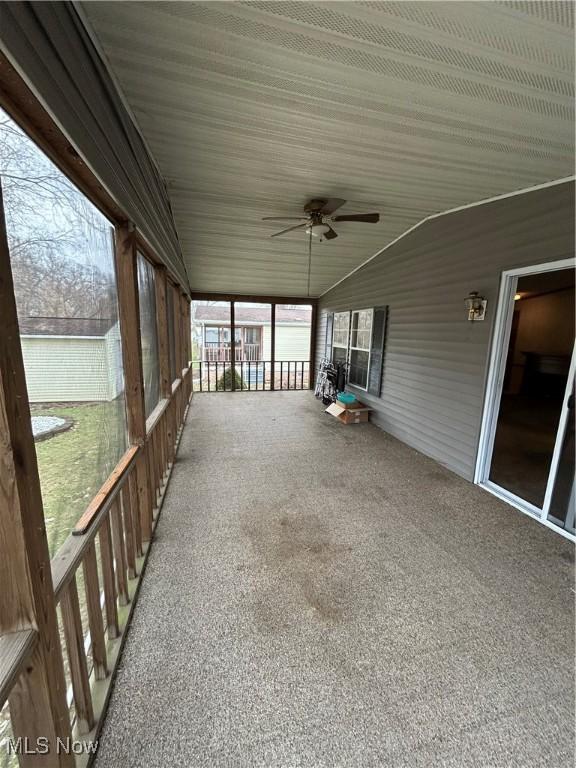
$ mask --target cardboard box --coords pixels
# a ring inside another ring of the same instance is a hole
[[[353,424],[367,422],[369,421],[369,415],[372,409],[363,405],[359,401],[349,405],[345,405],[337,401],[324,410],[328,413],[333,416],[345,424]]]

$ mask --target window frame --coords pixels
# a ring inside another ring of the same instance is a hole
[[[333,313],[332,335],[331,362],[334,363],[334,349],[336,348],[345,350],[344,358],[346,365],[348,362],[351,332],[351,310],[345,310],[347,311]],[[337,332],[342,332],[343,329],[337,327],[337,323],[336,318],[339,316],[347,316],[346,336],[347,338],[345,346],[335,342],[335,336]]]
[[[372,347],[372,339],[374,323],[374,308],[362,308],[364,309],[351,310],[350,315],[349,346],[348,367],[349,365],[348,380],[348,384],[366,392],[368,391],[370,376],[370,370]],[[352,351],[363,352],[368,352],[368,360],[366,368],[366,386],[363,386],[350,380],[351,355]],[[367,312],[370,317],[370,329],[355,329],[357,334],[361,331],[365,331],[369,333],[369,338],[368,347],[352,346],[352,339],[354,331],[354,316],[359,317],[361,312]]]
[[[333,312],[332,337],[331,362],[334,361],[334,348],[345,349],[345,362],[349,369],[348,373],[347,384],[367,393],[370,381],[370,369],[372,354],[372,345],[374,326],[374,307],[363,308],[338,312]],[[368,353],[367,373],[365,386],[351,381],[349,377],[351,354],[354,351]],[[369,329],[360,329],[356,327],[356,334],[360,331],[365,331],[369,333],[369,341],[367,347],[352,346],[352,338],[354,331],[354,316],[359,317],[362,312],[369,312],[370,320],[370,325]],[[346,330],[347,336],[347,344],[345,348],[342,344],[335,343],[335,336],[337,332],[341,332],[342,328],[337,328],[337,323],[336,318],[339,316],[348,316],[348,322]]]

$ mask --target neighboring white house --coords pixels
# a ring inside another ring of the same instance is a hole
[[[32,317],[20,319],[20,332],[29,399],[32,403],[53,402],[112,401],[123,391],[123,375],[120,334],[117,320],[85,318],[56,318]]]
[[[229,311],[220,305],[195,304],[193,326],[193,334],[197,347],[199,360],[211,362],[225,362],[230,360],[231,336]],[[271,311],[269,307],[249,307],[235,305],[235,361],[271,361]],[[276,330],[275,360],[279,362],[286,361],[309,361],[310,351],[311,306],[306,305],[297,305],[293,306],[277,305],[275,322]]]

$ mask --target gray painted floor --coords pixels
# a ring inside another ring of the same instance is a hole
[[[573,557],[570,543],[370,425],[340,425],[309,392],[197,394],[191,409],[115,685],[97,761],[98,768],[233,766],[351,766],[547,766],[573,766]]]

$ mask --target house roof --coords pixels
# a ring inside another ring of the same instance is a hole
[[[276,323],[294,323],[311,324],[311,305],[300,305],[288,308],[277,304],[276,309]],[[235,305],[235,321],[237,325],[244,322],[267,324],[271,323],[271,311],[269,307],[243,307]],[[226,308],[216,305],[195,305],[195,320],[201,322],[210,322],[229,323],[229,312]]]
[[[103,337],[118,320],[114,318],[92,318],[70,317],[21,317],[19,319],[20,335],[25,336],[39,335],[46,336],[99,337]]]

